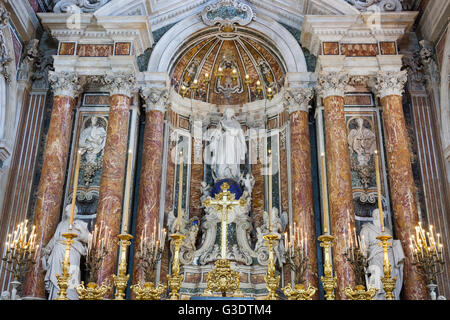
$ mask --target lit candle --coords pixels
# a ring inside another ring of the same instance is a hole
[[[178,232],[180,231],[182,204],[182,191],[183,185],[182,187],[183,181],[183,151],[181,150],[179,154],[180,156],[179,175],[179,182],[178,201],[178,205],[177,222],[176,231]]]
[[[205,73],[205,78],[208,79],[209,77],[209,73]]]
[[[385,232],[384,225],[384,218],[382,202],[381,187],[380,175],[379,166],[379,159],[378,150],[375,150],[374,155],[375,153],[375,159],[376,177],[377,191],[378,199],[379,217],[380,221],[381,231],[383,233]]]
[[[129,150],[128,155],[127,174],[126,179],[125,190],[126,190],[124,202],[123,225],[123,233],[128,233],[129,215],[129,204],[130,200],[131,182],[131,175],[132,163],[133,155],[132,150]]]
[[[73,223],[74,217],[75,206],[77,190],[78,186],[78,181],[80,164],[81,154],[81,150],[78,150],[77,155],[76,166],[74,179],[74,183],[72,196],[71,213],[70,217],[69,230],[72,230]]]
[[[324,233],[327,234],[328,232],[328,200],[326,184],[325,160],[325,154],[323,153],[321,154],[321,158],[322,184],[322,189],[323,217],[323,225]]]
[[[286,250],[288,248],[288,244],[287,239],[288,241],[287,236],[287,232],[284,232],[284,245]]]

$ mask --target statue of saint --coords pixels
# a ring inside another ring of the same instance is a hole
[[[42,268],[46,271],[45,280],[45,287],[49,294],[49,301],[57,298],[59,291],[56,275],[62,275],[62,265],[65,255],[66,247],[65,238],[61,235],[69,231],[71,204],[66,206],[62,221],[59,224],[52,238],[44,249],[44,255],[42,258]],[[70,265],[69,272],[71,275],[69,282],[69,286],[67,290],[67,298],[71,300],[78,300],[78,295],[74,288],[80,284],[80,262],[81,256],[87,255],[87,246],[89,235],[90,234],[86,223],[76,219],[77,210],[75,207],[75,214],[72,231],[78,235],[74,240],[70,252]]]
[[[90,118],[91,122],[91,126],[87,127],[81,132],[80,137],[79,146],[83,154],[87,155],[86,156],[86,160],[88,163],[97,164],[97,155],[102,152],[105,146],[106,140],[106,130],[102,126],[97,123],[98,117],[94,116]]]
[[[229,108],[225,110],[223,119],[219,122],[218,127],[208,134],[206,138],[210,143],[205,149],[204,156],[205,160],[211,164],[215,178],[215,180],[227,179],[228,178],[239,182],[240,176],[240,165],[245,162],[247,150],[244,133],[239,122],[233,118],[235,113],[233,109]]]
[[[379,210],[375,209],[372,213],[373,220],[372,223],[365,223],[362,227],[360,234],[361,241],[362,241],[367,249],[368,269],[368,286],[375,287],[379,289],[376,296],[375,295],[374,300],[385,300],[385,293],[380,279],[384,276],[383,267],[384,263],[383,250],[377,237],[381,235],[381,229],[379,217]],[[403,265],[405,257],[401,244],[399,240],[388,241],[393,245],[388,247],[388,251],[389,261],[391,265],[391,278],[397,277],[396,286],[395,290],[393,292],[396,300],[400,300],[400,293],[402,288],[403,278]],[[385,227],[385,233],[391,235],[393,234],[389,228]]]

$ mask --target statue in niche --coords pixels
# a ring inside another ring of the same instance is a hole
[[[372,213],[373,222],[369,223],[365,223],[362,227],[360,234],[361,241],[362,241],[367,249],[368,269],[367,285],[379,289],[376,296],[375,295],[374,300],[385,300],[385,293],[380,279],[384,276],[383,268],[384,262],[383,251],[379,240],[375,238],[381,235],[381,229],[379,217],[379,209],[375,209]],[[396,286],[395,290],[393,292],[396,300],[400,300],[400,293],[402,288],[403,278],[403,266],[405,257],[400,240],[393,240],[391,242],[392,246],[388,246],[388,251],[389,261],[391,265],[391,278],[397,277]],[[385,227],[385,233],[391,235],[393,234],[389,228]]]
[[[219,180],[229,178],[238,181],[241,175],[240,165],[245,162],[247,147],[244,132],[239,122],[234,119],[235,111],[228,107],[224,112],[223,119],[219,122],[218,126],[209,133],[206,138],[209,143],[206,147],[204,153],[204,157],[211,165],[215,180]]]
[[[103,161],[103,157],[104,149],[106,141],[106,131],[103,126],[98,124],[98,117],[92,116],[88,121],[90,120],[90,126],[84,128],[80,135],[79,145],[82,155],[86,155],[85,156],[86,161],[81,163],[80,167],[84,173],[84,179],[87,187],[92,181],[96,171],[102,168]]]
[[[361,182],[365,189],[369,188],[371,174],[373,170],[372,166],[369,163],[376,149],[376,137],[375,133],[364,125],[365,121],[363,118],[358,118],[350,120],[350,124],[356,121],[356,128],[351,129],[348,135],[348,142],[351,153],[356,153],[356,160],[351,156],[352,169],[358,172]]]
[[[56,275],[62,275],[62,263],[65,256],[66,246],[64,242],[66,239],[61,235],[69,231],[69,227],[71,210],[71,203],[65,207],[65,209],[62,220],[59,224],[52,238],[43,250],[42,266],[46,273],[44,280],[45,282],[45,287],[49,294],[49,300],[54,300],[57,296],[59,292]],[[75,239],[71,247],[70,256],[70,265],[69,272],[71,275],[67,292],[67,297],[71,300],[78,300],[78,295],[74,288],[80,284],[80,259],[87,254],[87,245],[90,232],[86,223],[76,219],[77,215],[77,209],[75,206],[75,213],[72,231],[78,235]]]

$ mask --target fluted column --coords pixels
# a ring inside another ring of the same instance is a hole
[[[378,71],[374,85],[374,91],[381,100],[383,112],[383,118],[385,138],[385,142],[390,190],[390,196],[392,201],[395,233],[396,237],[401,241],[406,257],[404,267],[403,299],[412,300],[419,300],[427,298],[425,283],[423,278],[416,272],[415,268],[412,264],[412,257],[409,249],[410,239],[415,233],[415,227],[419,221],[418,213],[415,196],[413,175],[412,170],[408,142],[407,132],[402,104],[402,95],[404,91],[404,86],[407,80],[407,71],[393,72]]]
[[[138,204],[137,218],[136,223],[135,252],[139,248],[143,240],[140,235],[145,228],[147,236],[152,233],[154,224],[159,225],[160,199],[162,173],[164,130],[164,120],[169,94],[168,88],[146,88],[142,90],[142,95],[146,102],[146,122],[144,136],[142,167],[140,175],[140,180]],[[138,265],[137,255],[135,253],[133,265],[133,283],[145,282],[144,272]]]
[[[292,201],[293,222],[302,229],[304,235],[306,235],[307,249],[306,255],[308,258],[309,267],[305,273],[306,286],[309,284],[318,288],[318,272],[316,248],[316,241],[313,192],[311,156],[309,126],[308,119],[309,103],[313,96],[313,90],[310,88],[299,88],[297,89],[287,89],[285,96],[289,108],[290,118],[290,146],[291,160],[290,158],[291,171],[292,191],[291,195]],[[314,298],[318,299],[318,293]]]
[[[36,263],[26,277],[24,287],[24,295],[36,297],[45,298],[44,272],[40,263],[43,247],[45,247],[52,237],[60,220],[60,215],[67,163],[70,150],[70,141],[72,130],[73,109],[75,105],[75,100],[78,96],[81,90],[81,86],[79,82],[78,77],[75,73],[57,72],[49,72],[49,78],[54,95],[52,112],[48,134],[44,154],[44,159],[38,191],[34,215],[34,224],[36,227],[36,244],[40,246],[37,254]]]
[[[352,191],[350,164],[348,149],[347,135],[344,110],[344,99],[345,91],[349,78],[348,74],[341,72],[321,72],[319,75],[318,91],[320,96],[323,100],[325,119],[325,130],[326,156],[330,210],[330,230],[335,239],[333,243],[333,266],[337,280],[336,299],[347,299],[343,290],[348,286],[354,287],[355,277],[353,271],[345,256],[345,248],[344,235],[348,230],[348,224],[352,229],[354,226],[354,215]]]
[[[120,232],[122,212],[122,207],[124,191],[124,181],[126,174],[127,147],[131,99],[132,94],[136,91],[136,81],[135,76],[131,73],[111,73],[105,76],[105,82],[111,93],[111,102],[108,121],[107,133],[99,194],[96,224],[99,227],[101,223],[109,227],[111,231],[111,242],[116,243],[117,237]],[[98,283],[101,283],[111,277],[116,272],[117,249],[114,245],[112,250],[104,257],[98,272]]]

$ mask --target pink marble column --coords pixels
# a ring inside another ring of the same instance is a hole
[[[44,161],[38,191],[33,223],[36,227],[36,244],[39,245],[36,261],[31,270],[26,276],[24,286],[24,296],[30,296],[42,298],[46,297],[44,281],[45,272],[42,268],[40,261],[43,254],[42,249],[45,247],[52,237],[60,220],[60,216],[67,163],[70,150],[70,141],[72,130],[73,109],[75,105],[75,99],[80,94],[81,87],[78,81],[78,76],[74,73],[62,73],[50,72],[49,76],[54,94],[52,113],[51,118],[44,155]]]
[[[111,231],[111,237],[109,240],[116,244],[117,238],[121,231],[122,207],[124,192],[124,181],[126,174],[126,168],[128,135],[131,99],[131,95],[136,90],[135,77],[131,74],[111,73],[105,77],[105,81],[110,88],[111,94],[111,102],[109,114],[106,142],[104,152],[104,157],[98,203],[96,224],[99,228],[101,223],[109,227]],[[113,245],[113,249],[103,259],[97,275],[99,284],[108,279],[112,285],[111,276],[116,273],[117,253],[118,255],[117,247]]]
[[[309,128],[308,119],[309,102],[313,97],[313,90],[310,88],[300,88],[296,89],[287,89],[286,99],[289,106],[290,118],[290,140],[291,160],[290,158],[292,191],[291,190],[293,220],[291,226],[295,222],[297,226],[302,229],[302,233],[306,235],[307,249],[306,255],[308,258],[309,267],[305,273],[305,286],[311,285],[318,288],[318,273],[316,239],[314,215],[314,208],[311,157]],[[318,292],[313,298],[318,300]]]
[[[328,189],[330,209],[329,211],[330,219],[330,232],[335,238],[333,244],[333,267],[337,281],[336,298],[340,300],[348,299],[345,294],[344,289],[349,286],[353,288],[355,284],[355,276],[350,264],[345,257],[345,248],[344,235],[348,230],[348,226],[353,229],[355,225],[352,190],[350,165],[344,109],[344,99],[345,89],[349,78],[347,74],[343,72],[321,72],[319,76],[319,82],[318,87],[319,95],[323,100],[325,119],[325,132],[326,158],[328,181]]]
[[[164,119],[168,96],[168,89],[147,88],[143,90],[142,94],[147,103],[146,112],[146,121],[144,137],[144,143],[142,163],[142,167],[140,175],[140,180],[138,206],[135,239],[135,252],[139,250],[143,240],[141,236],[144,229],[149,237],[152,233],[154,224],[160,226],[160,218],[159,220],[162,171],[164,127]],[[132,280],[134,284],[145,281],[145,277],[144,270],[140,268],[138,259],[135,253],[133,267],[133,276]]]
[[[383,111],[383,117],[385,137],[385,142],[390,190],[390,195],[392,203],[395,232],[396,237],[401,241],[406,257],[404,265],[404,278],[402,294],[402,298],[409,300],[420,300],[427,299],[427,291],[423,277],[417,273],[415,268],[412,264],[412,257],[409,249],[410,239],[415,233],[415,227],[419,221],[414,188],[414,183],[408,144],[407,132],[402,104],[402,96],[407,78],[406,71],[394,72],[386,72],[378,71],[376,81],[375,90],[381,100]]]

